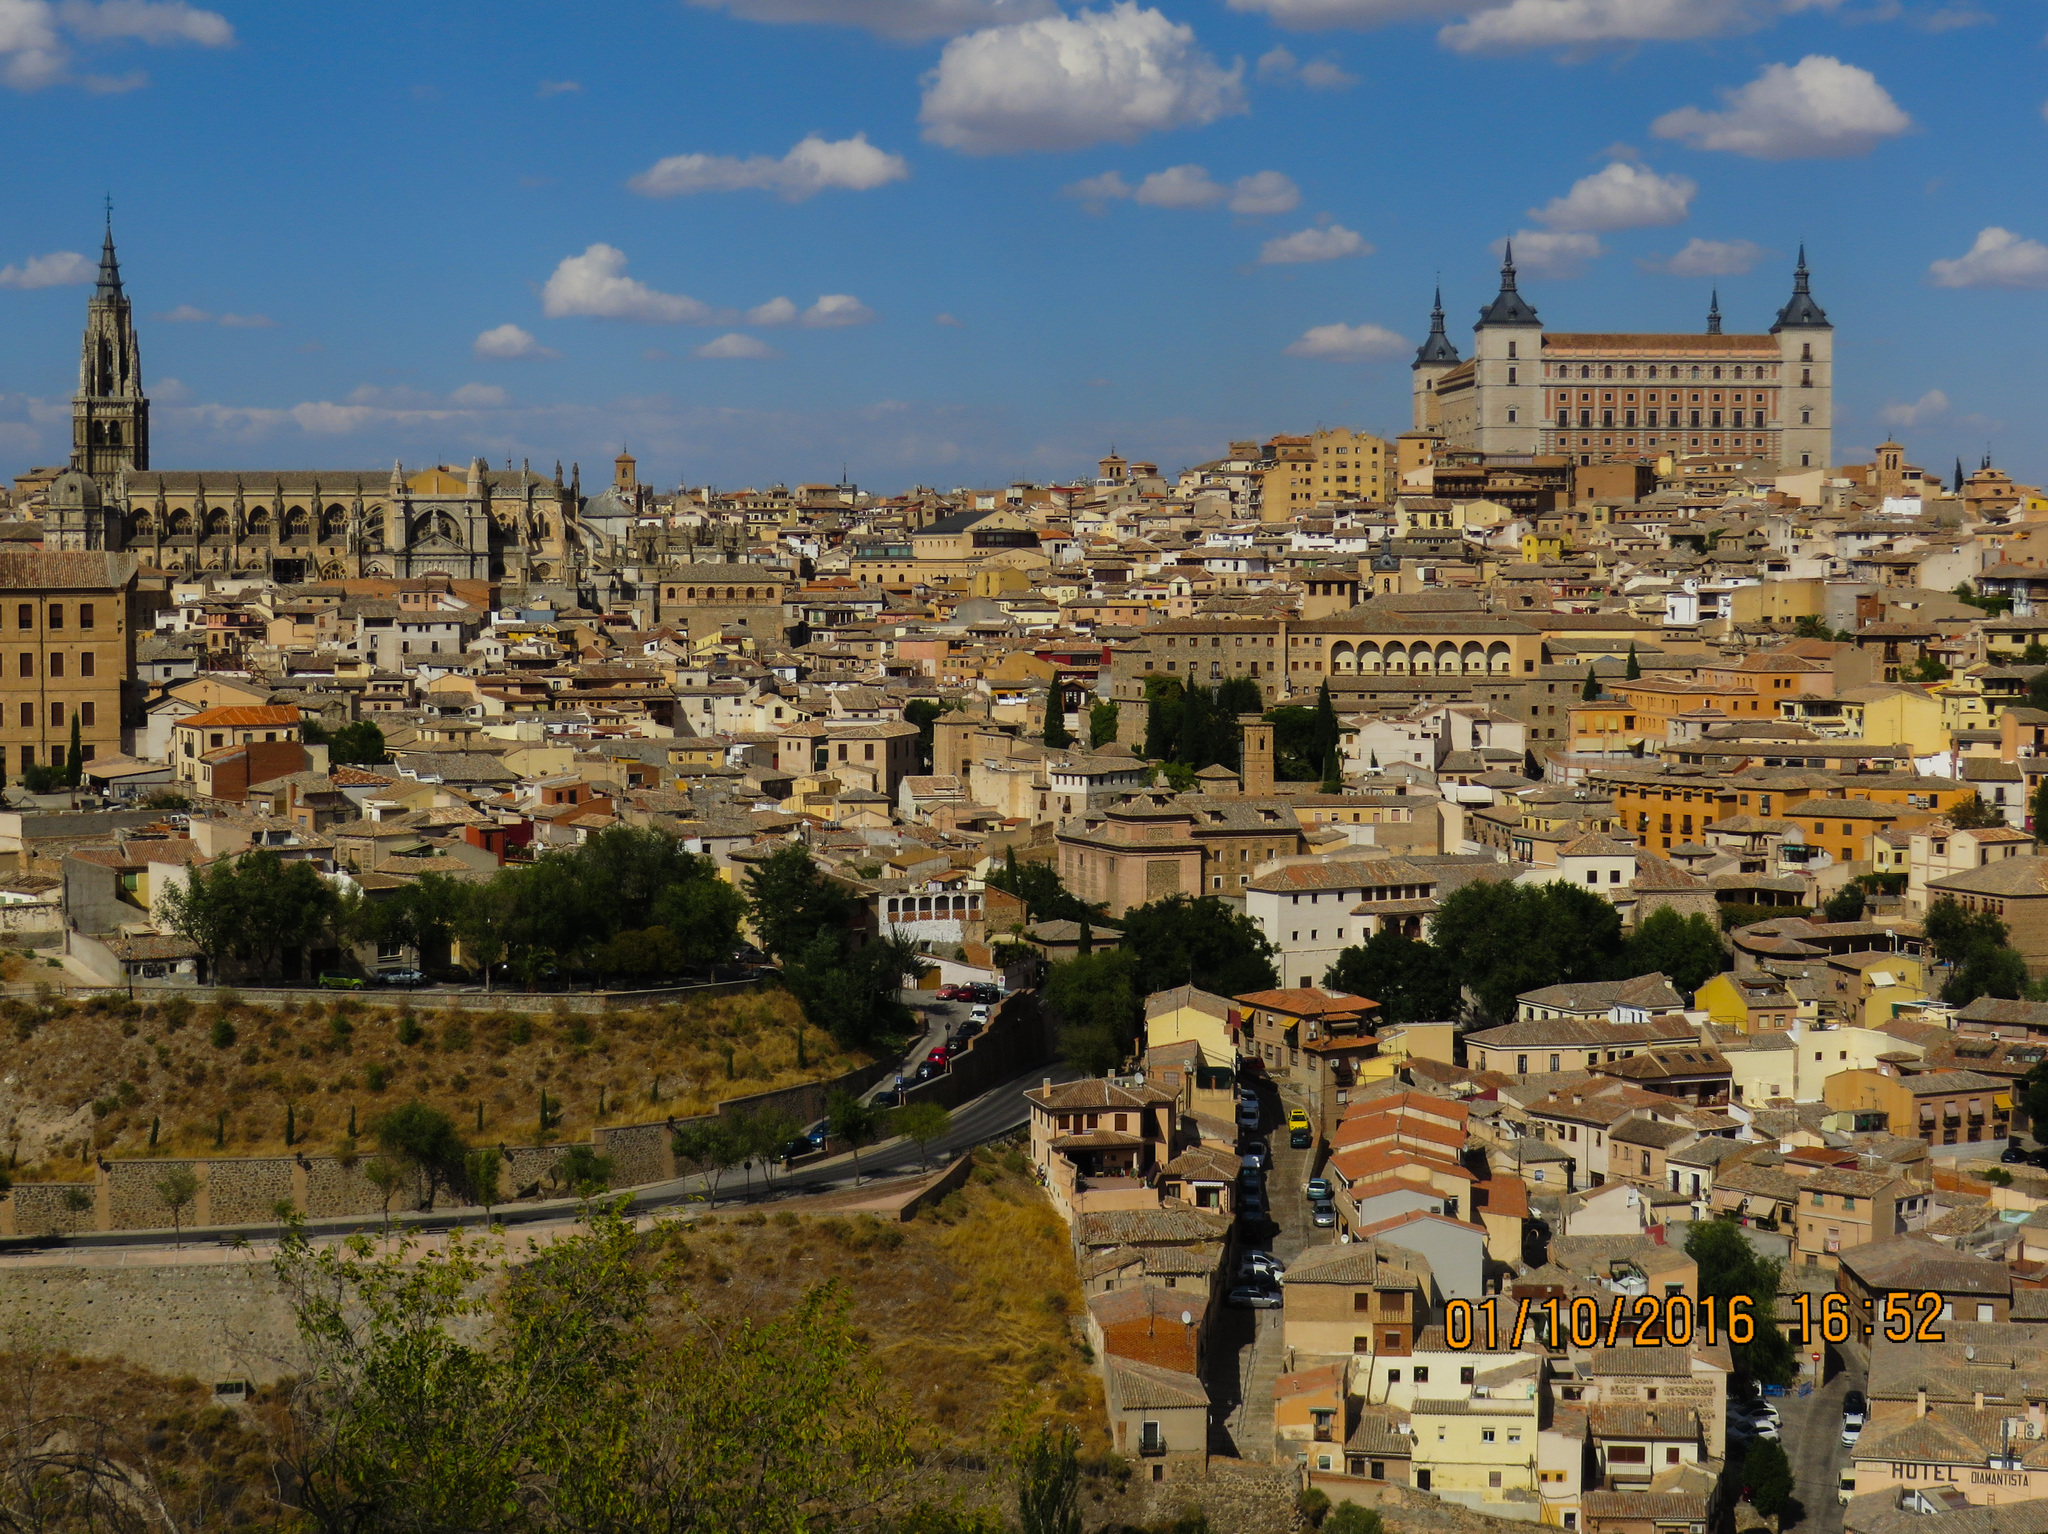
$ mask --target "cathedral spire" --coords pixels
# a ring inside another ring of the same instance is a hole
[[[1440,364],[1456,366],[1460,359],[1456,348],[1448,339],[1445,329],[1445,319],[1439,286],[1435,293],[1429,336],[1417,351],[1413,368]]]
[[[1809,271],[1802,241],[1795,270],[1792,297],[1780,311],[1772,329],[1773,333],[1785,328],[1803,328],[1826,329],[1831,327],[1825,313],[1811,296]]]
[[[102,300],[117,300],[124,297],[111,226],[111,210],[109,204],[95,297]]]
[[[1722,317],[1718,305],[1718,290],[1714,289],[1712,293],[1706,326],[1706,335],[1722,335]]]
[[[1481,312],[1481,317],[1475,329],[1487,326],[1541,326],[1536,312],[1519,294],[1516,284],[1516,273],[1512,252],[1512,244],[1509,240],[1505,245],[1499,292],[1490,305]]]
[[[73,407],[72,465],[93,477],[106,493],[114,490],[123,471],[148,469],[149,403],[144,392],[131,303],[123,289],[111,226],[111,206],[109,202],[97,285],[88,303],[80,356],[79,384]]]

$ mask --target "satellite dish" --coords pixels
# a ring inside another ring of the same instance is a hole
[[[1181,1313],[1181,1321],[1184,1326],[1192,1324],[1193,1318],[1191,1311],[1185,1310]]]

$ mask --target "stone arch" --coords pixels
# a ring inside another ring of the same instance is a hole
[[[535,580],[548,580],[553,578],[552,568],[546,561],[532,565],[532,575]]]
[[[332,542],[339,541],[346,535],[347,519],[345,510],[338,505],[330,505],[322,518],[321,535],[323,541]]]
[[[1357,651],[1349,641],[1340,641],[1332,647],[1330,654],[1329,668],[1332,673],[1353,674],[1359,669]]]
[[[365,539],[370,548],[382,550],[385,540],[385,518],[383,512],[379,510],[372,513],[366,518],[364,530]]]
[[[168,532],[174,536],[190,535],[193,529],[192,513],[186,509],[178,509],[171,512],[168,519]]]
[[[246,533],[251,536],[263,536],[269,534],[271,527],[270,513],[266,508],[259,506],[249,513],[245,525]]]
[[[1484,647],[1478,641],[1468,641],[1460,650],[1460,668],[1464,675],[1475,676],[1486,674],[1487,668]]]
[[[1436,667],[1439,674],[1446,675],[1460,674],[1461,670],[1458,647],[1455,642],[1443,641],[1436,648]]]
[[[301,539],[309,537],[311,532],[311,519],[306,507],[294,506],[287,511],[284,523],[284,533],[287,538]]]
[[[147,511],[142,511],[135,514],[133,522],[133,531],[135,535],[145,537],[150,536],[154,530],[154,523],[151,514]]]
[[[1363,674],[1379,674],[1384,668],[1384,660],[1378,643],[1368,641],[1361,644],[1359,648],[1359,669]]]
[[[230,514],[226,508],[214,507],[207,511],[205,518],[205,531],[207,536],[226,536],[230,531]]]
[[[382,561],[370,561],[364,567],[363,572],[365,576],[373,576],[380,577],[388,575],[388,571]]]
[[[1495,675],[1509,675],[1512,671],[1512,653],[1509,646],[1503,642],[1496,641],[1488,647],[1487,654],[1488,670]]]
[[[1391,674],[1407,674],[1410,669],[1410,660],[1406,645],[1399,642],[1392,642],[1385,647],[1385,670]]]
[[[346,578],[347,572],[345,564],[338,560],[329,560],[322,565],[320,569],[321,577],[326,580],[337,580]]]

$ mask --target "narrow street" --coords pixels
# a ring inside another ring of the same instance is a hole
[[[1218,1319],[1204,1367],[1212,1401],[1211,1453],[1259,1461],[1271,1459],[1273,1442],[1272,1388],[1284,1367],[1284,1327],[1281,1309],[1247,1311],[1230,1307]],[[1330,1240],[1334,1233],[1313,1229],[1304,1187],[1318,1159],[1318,1151],[1290,1149],[1284,1117],[1288,1105],[1269,1084],[1262,1089],[1262,1135],[1272,1149],[1273,1165],[1267,1177],[1268,1201],[1275,1223],[1241,1238],[1241,1247],[1267,1249],[1288,1265],[1305,1247]]]
[[[1784,1447],[1795,1478],[1796,1494],[1805,1514],[1795,1527],[1803,1534],[1843,1534],[1844,1512],[1837,1495],[1840,1475],[1851,1451],[1841,1441],[1844,1396],[1849,1389],[1864,1387],[1864,1369],[1845,1359],[1850,1364],[1804,1398],[1790,1393],[1776,1400],[1781,1415]]]

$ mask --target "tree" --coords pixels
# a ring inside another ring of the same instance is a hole
[[[699,1120],[678,1127],[672,1137],[673,1150],[678,1160],[692,1167],[705,1179],[711,1207],[716,1208],[719,1182],[724,1175],[746,1158],[746,1148],[722,1119]]]
[[[1600,684],[1595,666],[1589,662],[1581,693],[1581,701],[1594,701],[1600,694]]]
[[[1064,749],[1072,745],[1073,737],[1065,722],[1065,693],[1056,674],[1047,691],[1042,739],[1044,745],[1051,749]]]
[[[390,1204],[406,1175],[405,1169],[386,1156],[378,1155],[363,1164],[365,1178],[379,1191],[381,1202],[381,1215],[387,1234],[390,1226]]]
[[[464,1179],[470,1198],[486,1212],[486,1223],[490,1222],[491,1211],[499,1201],[503,1163],[502,1153],[498,1149],[485,1147],[469,1151],[463,1162]]]
[[[1783,1517],[1794,1507],[1795,1478],[1782,1444],[1763,1437],[1751,1439],[1742,1464],[1742,1481],[1749,1491],[1749,1500],[1759,1514],[1773,1519],[1775,1527],[1783,1527]]]
[[[2005,826],[2005,818],[2001,808],[1987,803],[1979,797],[1973,796],[1944,811],[1945,817],[1957,829],[1980,829],[1999,828]]]
[[[2024,958],[2009,946],[2008,926],[1991,911],[1966,911],[1952,898],[1944,895],[1930,905],[1923,929],[1937,959],[1951,968],[1941,991],[1941,1000],[1960,1006],[1986,995],[2006,999],[2019,999],[2027,993],[2028,975]]]
[[[653,915],[669,932],[682,963],[699,969],[727,962],[737,948],[747,909],[745,897],[731,884],[717,875],[716,866],[708,857],[695,860],[703,870],[668,886],[655,902]]]
[[[1327,779],[1329,773],[1328,764],[1332,755],[1338,752],[1342,742],[1342,728],[1332,700],[1328,683],[1326,679],[1319,686],[1315,710],[1313,731],[1307,744],[1309,760],[1316,763]]]
[[[821,934],[843,942],[854,908],[853,898],[844,888],[825,877],[815,866],[808,849],[800,843],[789,843],[746,874],[746,897],[752,925],[765,950],[783,960],[804,953]]]
[[[850,1093],[834,1093],[828,1102],[828,1121],[831,1135],[845,1142],[852,1151],[855,1183],[858,1187],[861,1177],[858,1158],[861,1147],[875,1140],[880,1135],[884,1114],[872,1104]]]
[[[1341,794],[1343,790],[1343,775],[1341,758],[1337,749],[1333,748],[1325,756],[1319,788],[1321,794]]]
[[[341,909],[335,890],[308,861],[285,862],[275,851],[259,849],[192,871],[183,883],[170,886],[157,900],[159,919],[206,954],[210,969],[217,969],[222,957],[230,954],[260,972],[281,969],[286,956],[298,957],[322,938]]]
[[[1272,987],[1278,980],[1272,961],[1275,951],[1257,923],[1213,897],[1177,894],[1129,910],[1124,917],[1122,947],[1139,958],[1134,980],[1140,997],[1175,986],[1193,985],[1216,994],[1231,996]]]
[[[2037,785],[2032,806],[2031,829],[2037,843],[2048,843],[2048,775],[2044,775]]]
[[[593,1209],[583,1228],[508,1262],[499,1243],[451,1237],[444,1249],[380,1252],[363,1240],[324,1246],[289,1238],[273,1266],[296,1318],[306,1364],[289,1389],[287,1421],[277,1439],[278,1479],[292,1488],[293,1521],[324,1534],[394,1529],[460,1529],[475,1534],[568,1534],[572,1531],[739,1530],[765,1534],[885,1527],[918,1492],[905,1420],[868,1364],[844,1290],[818,1285],[787,1307],[716,1325],[684,1305],[657,1308],[655,1296],[688,1287],[682,1252],[651,1243],[618,1213]]]
[[[2048,667],[2048,645],[2044,645],[2038,637],[2029,640],[2021,656],[2021,665],[2041,667]]]
[[[182,1246],[182,1212],[195,1201],[199,1185],[196,1175],[190,1168],[180,1165],[168,1170],[154,1182],[153,1188],[159,1200],[172,1215],[174,1223],[174,1235],[177,1245]]]
[[[1022,1534],[1081,1534],[1080,1475],[1078,1460],[1078,1436],[1071,1427],[1062,1426],[1056,1435],[1048,1424],[1041,1422],[1035,1438],[1026,1444],[1018,1457],[1017,1470],[1019,1515]]]
[[[367,719],[343,726],[328,738],[330,764],[382,765],[389,760],[385,739],[378,725]]]
[[[64,770],[66,786],[73,789],[78,787],[82,779],[84,760],[79,713],[74,709],[71,716],[70,738]]]
[[[921,1171],[927,1163],[929,1143],[949,1133],[952,1121],[950,1110],[935,1102],[921,1101],[898,1108],[890,1116],[890,1127],[898,1135],[911,1140],[918,1146]]]
[[[576,1143],[568,1146],[555,1165],[553,1179],[558,1185],[566,1187],[579,1199],[591,1200],[609,1189],[614,1171],[612,1159],[598,1154],[590,1144]]]
[[[1634,643],[1631,642],[1626,659],[1624,681],[1632,681],[1639,680],[1641,676],[1641,671]]]
[[[1273,726],[1277,776],[1281,781],[1304,782],[1317,778],[1322,771],[1323,757],[1315,754],[1316,710],[1300,703],[1276,706],[1264,715],[1265,721]]]
[[[1179,681],[1154,674],[1145,679],[1145,694],[1147,701],[1147,719],[1143,754],[1148,760],[1162,761],[1173,757],[1177,741],[1183,693]]]
[[[421,1102],[411,1101],[388,1110],[368,1126],[384,1156],[411,1174],[420,1193],[419,1210],[430,1210],[440,1187],[460,1181],[465,1171],[467,1148],[450,1116]]]
[[[947,705],[935,700],[919,698],[908,702],[903,709],[903,719],[917,727],[920,771],[927,774],[933,770],[935,721],[949,710]]]
[[[1100,1075],[1114,1069],[1129,1057],[1141,1017],[1142,994],[1136,984],[1137,957],[1123,948],[1113,948],[1053,964],[1044,987],[1044,999],[1054,1018],[1062,1058],[1089,1075]]]
[[[1052,920],[1083,920],[1092,913],[1093,908],[1066,890],[1052,862],[1018,863],[1011,848],[1002,866],[992,868],[984,883],[1014,896],[1024,903],[1029,922]]]
[[[1861,921],[1867,904],[1865,893],[1860,885],[1852,881],[1844,886],[1823,903],[1822,914],[1828,923]]]
[[[1661,907],[1641,922],[1625,946],[1614,978],[1625,978],[1657,972],[1665,974],[1682,994],[1689,997],[1713,975],[1730,968],[1729,956],[1716,922],[1698,914],[1681,917],[1672,907]]]
[[[1701,1298],[1719,1301],[1722,1316],[1729,1316],[1728,1303],[1736,1298],[1747,1298],[1754,1323],[1754,1335],[1749,1343],[1731,1343],[1732,1360],[1737,1370],[1762,1383],[1787,1384],[1797,1371],[1788,1335],[1776,1323],[1774,1306],[1783,1264],[1758,1254],[1735,1223],[1726,1217],[1692,1223],[1685,1242],[1685,1253],[1697,1264]]]
[[[1362,944],[1345,949],[1322,979],[1325,987],[1369,998],[1381,1004],[1374,1020],[1391,1024],[1457,1019],[1463,1003],[1456,967],[1447,954],[1428,943],[1407,938],[1383,929]]]
[[[1092,706],[1089,711],[1089,743],[1092,748],[1099,748],[1117,740],[1121,712],[1115,701],[1105,700]]]
[[[1516,1014],[1516,998],[1526,991],[1557,984],[1607,979],[1622,948],[1620,915],[1610,903],[1580,887],[1558,881],[1529,886],[1477,880],[1444,899],[1432,924],[1432,944],[1454,959],[1479,1015],[1489,1021],[1507,1021]]]
[[[1917,660],[1902,669],[1900,675],[1902,681],[1915,684],[1931,684],[1950,678],[1951,669],[1932,655],[1923,655]]]

